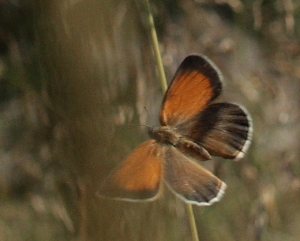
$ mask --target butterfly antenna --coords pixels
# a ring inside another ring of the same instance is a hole
[[[150,126],[142,124],[125,124],[128,126],[134,126],[145,127],[149,130],[147,131],[150,131],[154,129]]]

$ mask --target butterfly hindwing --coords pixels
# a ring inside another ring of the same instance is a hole
[[[178,197],[182,199],[186,202],[194,204],[201,206],[207,206],[212,204],[220,200],[224,193],[226,188],[226,184],[224,183],[210,172],[206,170],[196,163],[192,161],[180,152],[174,147],[170,146],[171,147],[166,148],[165,154],[164,173],[165,177],[165,181],[170,190],[174,192]]]
[[[160,115],[160,121],[162,125],[166,125],[175,126],[182,122],[187,122],[187,120],[197,114],[201,110],[206,107],[206,105],[217,97],[221,91],[221,76],[216,66],[204,56],[190,55],[181,63],[165,95],[162,105]]]
[[[162,176],[162,160],[163,156],[162,147],[157,144],[155,140],[151,139],[144,142],[135,149],[133,151],[105,180],[98,191],[98,194],[103,197],[117,199],[122,199],[131,201],[153,199],[157,197],[160,187]]]
[[[228,103],[216,103],[210,105],[204,110],[194,117],[193,124],[186,135],[189,138],[203,147],[211,154],[225,158],[242,158],[249,145],[251,137],[251,120],[245,110],[236,104]]]

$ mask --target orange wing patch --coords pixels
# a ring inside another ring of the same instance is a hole
[[[202,56],[191,55],[186,58],[179,67],[177,72],[171,83],[169,88],[164,98],[161,109],[160,118],[161,125],[169,125],[173,126],[186,121],[201,111],[205,106],[219,95],[221,91],[221,76],[217,68],[209,60]]]
[[[144,142],[133,151],[112,173],[104,182],[98,192],[99,195],[107,198],[124,199],[133,200],[142,199],[140,200],[154,198],[158,193],[160,186],[162,175],[162,158],[163,152],[161,147],[153,140],[149,140]]]

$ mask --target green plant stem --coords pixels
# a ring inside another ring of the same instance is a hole
[[[150,5],[149,0],[144,0],[146,7],[149,26],[153,48],[157,63],[158,70],[160,78],[161,85],[163,92],[166,92],[167,88],[167,83],[164,69],[160,52],[159,48],[159,44],[152,14]],[[199,241],[199,239],[193,211],[192,205],[188,203],[186,203],[186,207],[188,215],[193,241]]]
[[[192,240],[195,241],[199,241],[199,239],[196,225],[193,209],[192,205],[188,203],[186,203],[186,207],[188,215],[190,226],[191,231],[192,235]]]
[[[167,88],[167,83],[165,73],[161,56],[159,48],[159,44],[155,27],[154,22],[153,16],[152,14],[150,5],[149,0],[144,0],[146,5],[147,14],[150,32],[151,34],[151,38],[154,52],[157,64],[161,85],[163,92],[166,92]]]

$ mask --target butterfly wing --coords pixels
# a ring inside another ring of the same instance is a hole
[[[216,66],[204,56],[192,55],[186,58],[179,67],[165,95],[162,105],[160,115],[160,121],[162,125],[178,126],[180,123],[185,122],[190,118],[194,116],[207,106],[207,104],[216,98],[221,93],[221,76]]]
[[[160,121],[162,125],[168,125],[176,129],[176,131],[190,140],[198,144],[205,149],[211,154],[227,158],[241,158],[249,146],[251,137],[251,130],[252,130],[250,117],[244,109],[234,104],[226,103],[220,103],[214,104],[210,103],[221,93],[221,76],[220,72],[212,62],[203,56],[191,55],[186,58],[179,67],[175,76],[171,83],[163,101],[160,114]],[[185,146],[183,145],[181,149],[188,153],[191,145]],[[203,153],[198,153],[203,156]]]
[[[224,158],[242,158],[249,146],[252,132],[251,119],[245,110],[239,106],[231,103],[216,103],[208,106],[205,110],[200,112],[197,116],[194,117],[193,124],[186,135],[186,136],[206,149],[210,154],[220,156]]]
[[[166,149],[165,156],[164,172],[165,178],[165,182],[171,191],[175,193],[178,197],[189,203],[194,204],[201,206],[207,206],[212,204],[220,200],[224,193],[227,185],[211,173],[192,161],[180,152],[174,147],[171,146]]]
[[[156,141],[152,139],[144,142],[133,151],[104,181],[98,191],[98,195],[102,197],[108,198],[128,200],[128,201],[149,200],[157,198],[160,187],[162,175],[162,162],[163,154],[162,147],[157,144]]]

